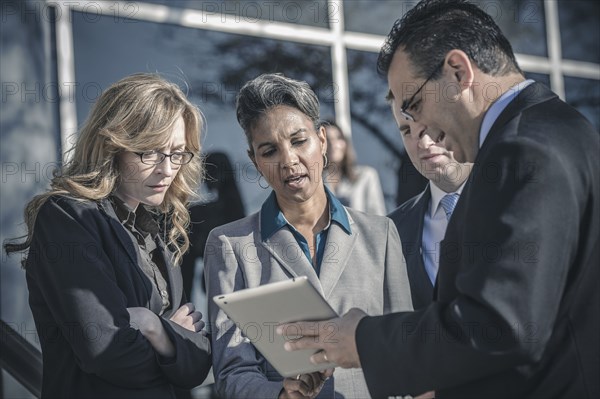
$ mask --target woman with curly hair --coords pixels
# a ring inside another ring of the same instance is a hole
[[[186,232],[189,216],[186,206],[202,175],[199,138],[203,123],[200,111],[189,102],[178,87],[153,74],[137,74],[125,78],[109,87],[100,97],[84,125],[72,150],[71,159],[52,180],[50,190],[37,196],[25,208],[25,220],[28,230],[21,243],[14,241],[5,245],[7,253],[29,251],[23,263],[26,273],[30,304],[39,336],[43,355],[42,397],[99,397],[156,398],[175,397],[175,387],[189,389],[203,382],[210,368],[210,346],[203,330],[202,316],[184,297],[179,262],[189,243]]]

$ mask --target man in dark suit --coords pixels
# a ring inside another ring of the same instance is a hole
[[[394,222],[400,235],[410,283],[413,306],[416,311],[427,306],[433,301],[433,290],[439,266],[440,244],[444,236],[450,216],[469,174],[472,163],[457,163],[452,152],[445,147],[445,137],[441,136],[433,138],[426,132],[420,135],[402,134],[405,149],[415,169],[430,182],[421,193],[408,200],[388,215]]]
[[[362,367],[372,397],[383,397],[435,390],[437,398],[599,398],[600,274],[600,191],[600,135],[585,118],[541,84],[525,80],[510,45],[490,16],[468,2],[456,0],[422,1],[395,24],[379,56],[379,69],[387,75],[395,117],[402,134],[445,136],[446,145],[458,161],[475,163],[451,218],[442,245],[434,302],[425,309],[371,317],[356,309],[330,322],[338,324],[334,340],[331,336],[331,323],[297,323],[305,338],[285,344],[287,349],[315,348],[322,350],[311,357],[315,363],[332,361],[343,367]]]

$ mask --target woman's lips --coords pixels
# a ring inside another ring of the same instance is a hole
[[[306,175],[295,175],[285,179],[285,184],[290,187],[293,188],[300,188],[304,183],[306,179]]]
[[[154,191],[157,192],[161,192],[165,191],[168,187],[168,185],[150,185],[152,186],[148,186]]]

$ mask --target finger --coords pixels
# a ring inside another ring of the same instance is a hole
[[[322,386],[328,378],[328,377],[323,374],[323,372],[315,372],[317,373],[313,373],[313,374],[315,381],[315,386],[321,388]]]
[[[181,316],[185,316],[189,314],[189,309],[188,304],[185,304],[181,306],[177,309],[173,315],[172,318],[180,317]]]
[[[335,369],[334,368],[330,368],[322,371],[320,371],[320,373],[324,379],[327,379],[331,377],[334,373]]]
[[[192,319],[194,323],[202,319],[202,314],[198,311],[194,311],[189,315]]]
[[[193,303],[189,302],[185,304],[181,307],[183,308],[184,306],[187,307],[188,311],[187,311],[186,315],[188,315],[195,311],[195,307]]]
[[[314,349],[323,350],[323,344],[322,340],[311,337],[303,337],[298,339],[285,342],[284,347],[286,351],[292,351],[302,349]]]
[[[283,324],[277,327],[276,331],[279,335],[283,335],[285,337],[294,338],[302,336],[317,336],[320,334],[320,330],[321,322],[299,322],[293,323]]]
[[[305,399],[310,398],[296,391],[286,391],[286,396],[284,397],[291,399]]]
[[[288,394],[301,394],[297,397],[303,397],[307,395],[310,390],[306,383],[302,379],[298,379],[286,378],[283,383],[284,388]],[[300,378],[305,378],[303,374]]]
[[[195,331],[197,332],[201,330],[205,327],[205,325],[204,321],[200,320],[193,324],[194,328]]]
[[[328,358],[325,352],[324,351],[320,351],[310,356],[310,360],[313,364],[317,364],[328,363],[332,362],[332,359]]]
[[[317,373],[312,373],[307,375],[307,384],[310,388],[311,392],[310,391],[311,396],[313,394],[315,389],[319,388],[322,381],[323,381],[320,376],[320,373],[316,372]]]
[[[319,388],[320,380],[318,376],[319,373],[312,373],[308,374],[304,374],[299,376],[299,379],[305,383],[306,389],[305,391],[301,391],[304,395],[310,396],[314,394],[315,390]]]
[[[296,380],[296,391],[305,396],[309,396],[312,392],[312,386],[309,386],[309,385],[306,380],[309,378],[307,375],[302,375],[299,380]]]

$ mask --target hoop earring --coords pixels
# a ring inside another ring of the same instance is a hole
[[[261,183],[261,179],[265,178],[264,177],[261,173],[258,180],[258,185],[263,189],[267,189],[269,188],[269,184],[266,182],[266,178],[265,180],[266,186],[263,186]]]
[[[328,159],[326,154],[324,152],[323,156],[324,162],[323,168],[326,168],[328,165]]]

